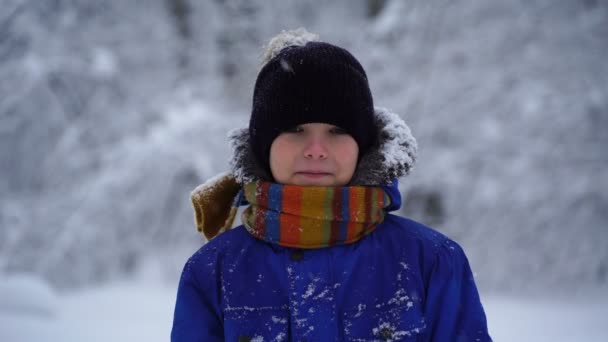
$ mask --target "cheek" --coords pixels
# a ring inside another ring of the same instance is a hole
[[[270,168],[273,176],[277,182],[285,181],[284,178],[288,176],[292,167],[294,154],[293,146],[285,139],[278,137],[271,146],[270,153]]]
[[[358,147],[356,142],[348,140],[344,143],[339,145],[339,146],[335,153],[336,159],[339,165],[343,172],[353,174],[357,164],[358,158]]]

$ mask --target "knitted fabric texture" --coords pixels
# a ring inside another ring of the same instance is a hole
[[[250,141],[253,152],[261,167],[269,171],[269,154],[271,144],[279,134],[298,125],[309,123],[325,123],[337,126],[343,129],[355,139],[362,154],[377,141],[377,133],[374,128],[374,106],[366,74],[360,63],[345,49],[323,42],[309,42],[302,46],[289,46],[283,49],[263,67],[257,78],[254,90],[252,110],[249,126]]]
[[[384,220],[385,210],[390,204],[389,198],[381,187],[307,187],[266,182],[252,182],[244,185],[244,196],[251,205],[243,212],[242,221],[247,230],[256,238],[286,247],[305,248],[317,248],[352,243],[370,233]]]

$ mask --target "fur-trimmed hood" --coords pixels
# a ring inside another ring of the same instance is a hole
[[[272,178],[258,165],[250,148],[248,128],[235,129],[229,133],[229,138],[233,152],[231,163],[231,171],[217,176],[198,186],[191,194],[191,199],[195,213],[195,221],[198,231],[204,234],[205,238],[210,239],[231,228],[236,214],[236,207],[241,204],[238,194],[243,184],[256,181],[268,181]],[[399,116],[383,108],[375,108],[374,120],[378,135],[378,143],[361,156],[352,180],[348,185],[361,186],[381,186],[392,195],[392,204],[387,210],[394,210],[400,206],[400,200],[396,181],[399,177],[407,175],[412,169],[416,159],[417,145],[415,138],[411,134],[410,129]]]
[[[377,144],[361,155],[357,168],[349,185],[359,185],[374,186],[390,184],[392,180],[407,175],[413,167],[417,157],[417,143],[409,128],[399,116],[384,108],[375,107],[374,120],[378,136]],[[249,182],[261,180],[269,181],[273,178],[257,163],[249,143],[249,128],[241,128],[229,131],[229,138],[233,154],[230,163],[232,172],[238,183],[243,184]]]

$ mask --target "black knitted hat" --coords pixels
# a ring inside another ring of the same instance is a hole
[[[357,143],[361,154],[374,145],[377,139],[374,122],[374,106],[365,71],[359,62],[345,49],[323,42],[310,41],[302,45],[288,45],[282,49],[265,64],[258,75],[254,90],[252,112],[249,126],[250,142],[256,160],[270,175],[269,164],[270,146],[276,137],[286,130],[305,123],[325,123],[337,126],[343,129],[353,137]]]

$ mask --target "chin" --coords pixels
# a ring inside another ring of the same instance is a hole
[[[303,186],[318,186],[322,187],[329,186],[334,186],[333,182],[321,182],[309,181],[307,182],[300,182],[294,183],[294,185]]]
[[[342,186],[347,183],[338,182],[335,178],[331,177],[326,177],[319,179],[308,179],[304,177],[299,177],[295,176],[289,184],[301,186],[314,186],[333,187]]]

